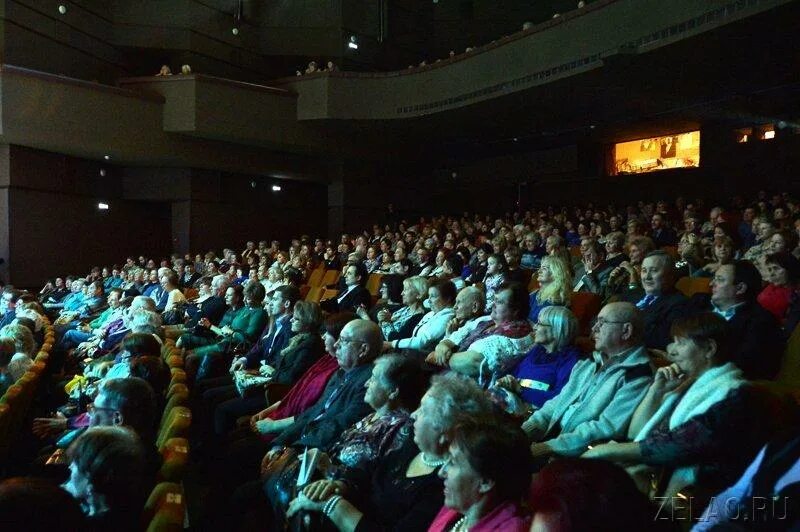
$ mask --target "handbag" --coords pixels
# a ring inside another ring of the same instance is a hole
[[[272,379],[271,375],[275,371],[269,366],[262,365],[257,374],[244,370],[238,370],[233,373],[233,380],[237,391],[242,398],[250,397],[261,392]]]

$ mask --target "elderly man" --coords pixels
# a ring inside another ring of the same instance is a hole
[[[673,321],[687,313],[687,298],[675,290],[676,277],[672,258],[663,251],[656,251],[648,254],[642,262],[641,275],[642,288],[637,288],[629,291],[623,295],[623,300],[634,304],[642,311],[644,318],[644,343],[649,348],[664,350],[671,341],[670,330]]]
[[[762,279],[756,267],[748,261],[741,260],[718,267],[711,282],[712,295],[700,294],[693,297],[691,306],[694,311],[712,311],[720,315],[728,322],[730,344],[733,349],[729,359],[742,369],[748,379],[773,379],[779,370],[784,347],[779,326],[773,315],[760,306],[755,299],[762,287]]]
[[[185,325],[169,326],[165,328],[165,336],[168,338],[177,338],[176,347],[182,347],[182,342],[180,336],[185,332],[192,329],[196,326],[200,319],[205,318],[215,325],[219,324],[227,309],[225,302],[225,293],[229,285],[229,279],[224,275],[215,275],[211,281],[210,290],[209,294],[204,293],[205,289],[201,284],[200,294],[194,305],[189,306],[186,311],[186,315],[187,321]]]
[[[315,448],[328,448],[342,433],[347,428],[370,412],[370,408],[364,401],[364,386],[372,371],[372,362],[380,354],[383,340],[380,328],[373,322],[365,320],[354,320],[345,325],[335,346],[335,354],[340,368],[329,381],[320,399],[306,411],[295,418],[294,422],[279,434],[273,442],[273,451],[284,446],[293,446]]]
[[[642,341],[643,321],[641,312],[631,303],[618,302],[609,304],[602,308],[592,329],[596,350],[591,358],[579,361],[573,369],[568,382],[559,395],[547,402],[523,423],[523,428],[534,441],[531,450],[534,457],[541,458],[553,455],[578,456],[595,442],[624,437],[633,412],[644,396],[653,378],[653,367]]]
[[[492,318],[485,314],[485,296],[482,290],[473,286],[462,288],[456,298],[454,308],[454,316],[447,324],[445,337],[438,343],[434,350],[426,357],[426,362],[442,366],[446,364],[453,353],[465,351],[470,345],[461,345],[464,341],[477,326]]]

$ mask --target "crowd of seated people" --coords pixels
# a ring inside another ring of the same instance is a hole
[[[787,194],[759,194],[751,205],[740,198],[707,210],[701,201],[674,200],[615,207],[548,208],[494,217],[463,214],[406,222],[393,213],[388,223],[332,241],[301,236],[283,248],[278,241],[247,242],[241,254],[232,249],[160,260],[130,257],[121,265],[93,269],[86,277],[56,277],[38,295],[6,286],[0,304],[0,386],[8,387],[29,367],[48,316],[56,326],[46,403],[60,414],[36,418],[32,432],[42,440],[29,471],[38,474],[50,452],[62,451],[60,478],[95,528],[132,526],[159,463],[154,443],[158,414],[166,399],[162,344],[181,350],[192,413],[191,454],[207,482],[200,520],[217,526],[357,530],[518,530],[645,529],[663,514],[663,504],[693,498],[691,517],[699,528],[753,513],[752,496],[792,502],[800,459],[797,442],[800,296],[800,204]],[[0,485],[0,501],[34,485],[34,479],[17,478]],[[743,510],[713,506],[719,492],[728,493]],[[91,461],[82,450],[108,446],[108,460]],[[585,501],[587,487],[608,506]],[[133,505],[119,506],[123,494]],[[123,489],[111,477],[126,479]]]

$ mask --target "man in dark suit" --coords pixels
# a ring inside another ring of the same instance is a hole
[[[368,275],[366,269],[360,261],[349,265],[345,270],[343,275],[346,289],[339,294],[334,298],[327,299],[320,302],[321,309],[331,313],[346,311],[355,312],[358,307],[363,305],[368,308],[371,306],[371,296],[368,290],[364,286],[367,280]]]
[[[276,287],[266,307],[270,318],[270,323],[263,332],[261,337],[247,354],[233,361],[231,371],[246,369],[257,370],[263,362],[275,368],[280,353],[288,343],[291,337],[291,319],[294,305],[299,298],[299,290],[290,284]],[[250,397],[240,397],[230,377],[226,376],[206,385],[202,395],[204,408],[203,412],[213,414],[214,431],[219,437],[234,427],[237,419],[242,416],[254,413],[266,407],[266,400],[263,393],[258,393]],[[212,383],[218,386],[211,387]]]
[[[687,311],[687,300],[685,296],[675,290],[675,277],[674,264],[670,256],[662,251],[656,251],[648,254],[643,261],[641,273],[642,288],[628,291],[623,296],[623,300],[634,304],[642,311],[644,319],[644,337],[646,348],[665,350],[667,345],[672,342],[670,331],[672,323],[676,318],[686,315]]]
[[[651,225],[652,230],[651,235],[656,247],[660,248],[666,246],[674,246],[677,242],[677,236],[675,231],[665,225],[664,219],[662,214],[657,213],[652,216]]]
[[[379,327],[373,322],[365,320],[354,320],[345,325],[335,346],[335,353],[340,368],[329,381],[320,399],[306,411],[295,418],[294,423],[279,434],[273,442],[273,451],[285,446],[327,448],[338,438],[344,430],[369,413],[371,409],[364,401],[364,386],[372,371],[373,360],[380,354],[382,345],[382,335]]]
[[[194,263],[190,262],[184,266],[184,271],[179,281],[179,287],[182,289],[193,288],[197,282],[201,277],[199,273],[195,271]]]
[[[756,299],[762,285],[761,276],[756,267],[748,261],[740,260],[719,267],[711,282],[712,295],[699,294],[692,298],[692,309],[696,311],[712,311],[724,317],[729,325],[729,338],[733,351],[730,355],[730,360],[738,365],[748,379],[773,379],[779,370],[784,346],[779,325],[773,316],[758,304]]]

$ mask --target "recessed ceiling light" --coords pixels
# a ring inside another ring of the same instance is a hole
[[[109,209],[109,205],[106,203],[99,202],[97,205],[98,210],[107,210]]]
[[[277,192],[277,191],[281,191],[281,186],[277,185],[273,185],[272,187],[272,191]]]

